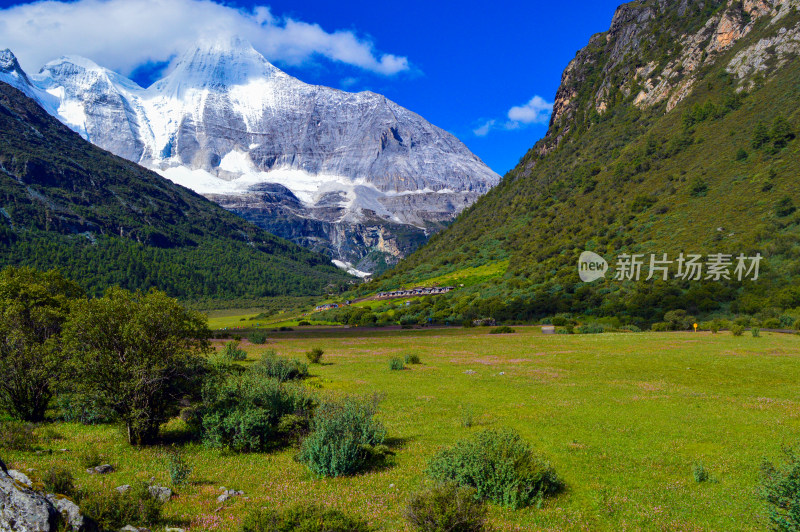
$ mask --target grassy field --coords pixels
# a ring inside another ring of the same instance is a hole
[[[764,530],[767,526],[764,507],[756,495],[761,459],[779,459],[782,445],[800,442],[800,336],[765,333],[760,338],[704,333],[644,333],[588,335],[542,335],[536,327],[516,327],[516,334],[490,335],[485,328],[371,332],[368,336],[355,329],[331,333],[295,331],[259,347],[245,344],[251,358],[272,347],[282,356],[299,357],[316,345],[325,349],[324,364],[312,366],[310,385],[320,393],[384,394],[380,416],[387,428],[396,456],[394,466],[351,478],[318,479],[293,460],[294,448],[270,454],[229,454],[189,443],[186,448],[193,470],[191,480],[165,508],[171,523],[193,530],[233,530],[248,505],[288,506],[297,501],[313,501],[360,514],[379,530],[407,530],[403,515],[409,495],[425,483],[425,464],[436,451],[479,429],[512,426],[552,461],[568,489],[539,508],[513,511],[491,506],[491,521],[498,530]],[[52,454],[2,452],[13,468],[43,470],[55,462],[73,470],[80,485],[113,487],[139,479],[169,483],[161,448],[132,449],[116,427],[58,424],[54,427],[66,437],[44,447],[70,449]],[[84,474],[78,460],[81,450],[97,447],[119,470],[104,477]],[[404,371],[389,371],[389,358],[416,352],[423,362]],[[246,495],[220,506],[216,501],[220,486],[244,490]],[[701,461],[709,472],[712,482],[696,483],[692,465]],[[475,424],[467,429],[461,421],[471,411]],[[166,429],[180,428],[177,420]]]

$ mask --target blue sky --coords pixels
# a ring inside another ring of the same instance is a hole
[[[460,138],[469,148],[501,175],[511,169],[547,128],[547,104],[552,103],[563,69],[593,33],[607,30],[619,0],[577,1],[567,5],[554,2],[497,2],[408,0],[401,2],[264,1],[215,3],[211,0],[79,0],[67,3],[53,1],[18,3],[0,0],[0,48],[10,47],[27,71],[36,71],[46,61],[67,53],[83,55],[146,84],[149,72],[142,64],[166,61],[204,32],[234,31],[254,42],[254,46],[276,65],[304,81],[353,91],[370,90],[383,94]]]

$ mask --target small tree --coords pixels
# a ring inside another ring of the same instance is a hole
[[[65,357],[61,344],[60,334],[68,313],[70,300],[82,296],[83,292],[79,285],[65,279],[56,271],[42,272],[29,268],[13,268],[9,267],[0,272],[0,376],[0,405],[14,417],[27,421],[35,422],[42,421],[53,392],[54,382],[64,373]]]
[[[76,386],[112,409],[126,423],[129,442],[138,445],[150,443],[157,437],[159,427],[177,408],[179,400],[187,394],[198,389],[199,379],[205,367],[203,355],[210,351],[206,321],[202,314],[184,309],[177,301],[158,291],[132,293],[119,288],[110,288],[104,297],[76,302],[65,328],[65,339],[74,355]]]

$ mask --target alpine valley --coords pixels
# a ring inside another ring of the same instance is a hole
[[[64,57],[46,64],[37,75],[23,72],[11,51],[0,52],[0,79],[23,91],[54,116],[93,144],[155,171],[174,182],[194,190],[270,232],[328,256],[340,266],[367,272],[381,271],[415,249],[498,182],[500,178],[457,139],[382,96],[371,92],[352,93],[304,83],[277,69],[247,43],[237,38],[204,42],[175,60],[166,76],[145,89],[122,76],[81,57]]]

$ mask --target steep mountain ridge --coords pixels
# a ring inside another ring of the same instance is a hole
[[[111,152],[155,170],[174,182],[187,186],[273,232],[299,242],[317,240],[317,248],[335,259],[356,263],[375,250],[392,262],[413,248],[497,183],[500,178],[453,136],[380,95],[370,92],[352,93],[306,84],[278,70],[246,42],[232,40],[206,42],[180,56],[165,77],[146,89],[84,58],[66,57],[49,63],[37,74],[6,81],[33,95],[42,95],[43,106],[86,139]],[[280,184],[299,201],[289,207],[286,196],[275,201],[259,192],[262,184]],[[299,234],[291,225],[308,228],[313,232]],[[381,248],[376,242],[394,242]]]
[[[735,313],[774,315],[800,308],[798,244],[800,222],[795,205],[800,204],[800,160],[797,133],[800,129],[800,17],[797,0],[752,1],[682,1],[644,0],[625,4],[617,10],[609,32],[594,35],[565,69],[548,132],[494,188],[428,244],[379,279],[360,288],[361,292],[443,280],[466,285],[438,303],[423,316],[449,320],[490,315],[502,319],[534,319],[561,313],[614,317],[643,326],[661,318],[667,310],[680,309],[696,314]],[[614,280],[615,260],[623,253],[677,257],[682,253],[763,255],[758,282],[675,279],[675,263],[669,280]],[[584,249],[605,257],[612,269],[606,279],[585,284],[578,279],[577,260]]]
[[[133,289],[160,288],[187,301],[252,299],[280,295],[316,295],[328,289],[334,291],[352,281],[324,257],[272,235],[198,195],[167,180],[157,174],[90,144],[43,110],[35,101],[7,84],[0,82],[0,261],[0,265],[29,265],[44,269],[57,267],[96,294],[114,284]]]

